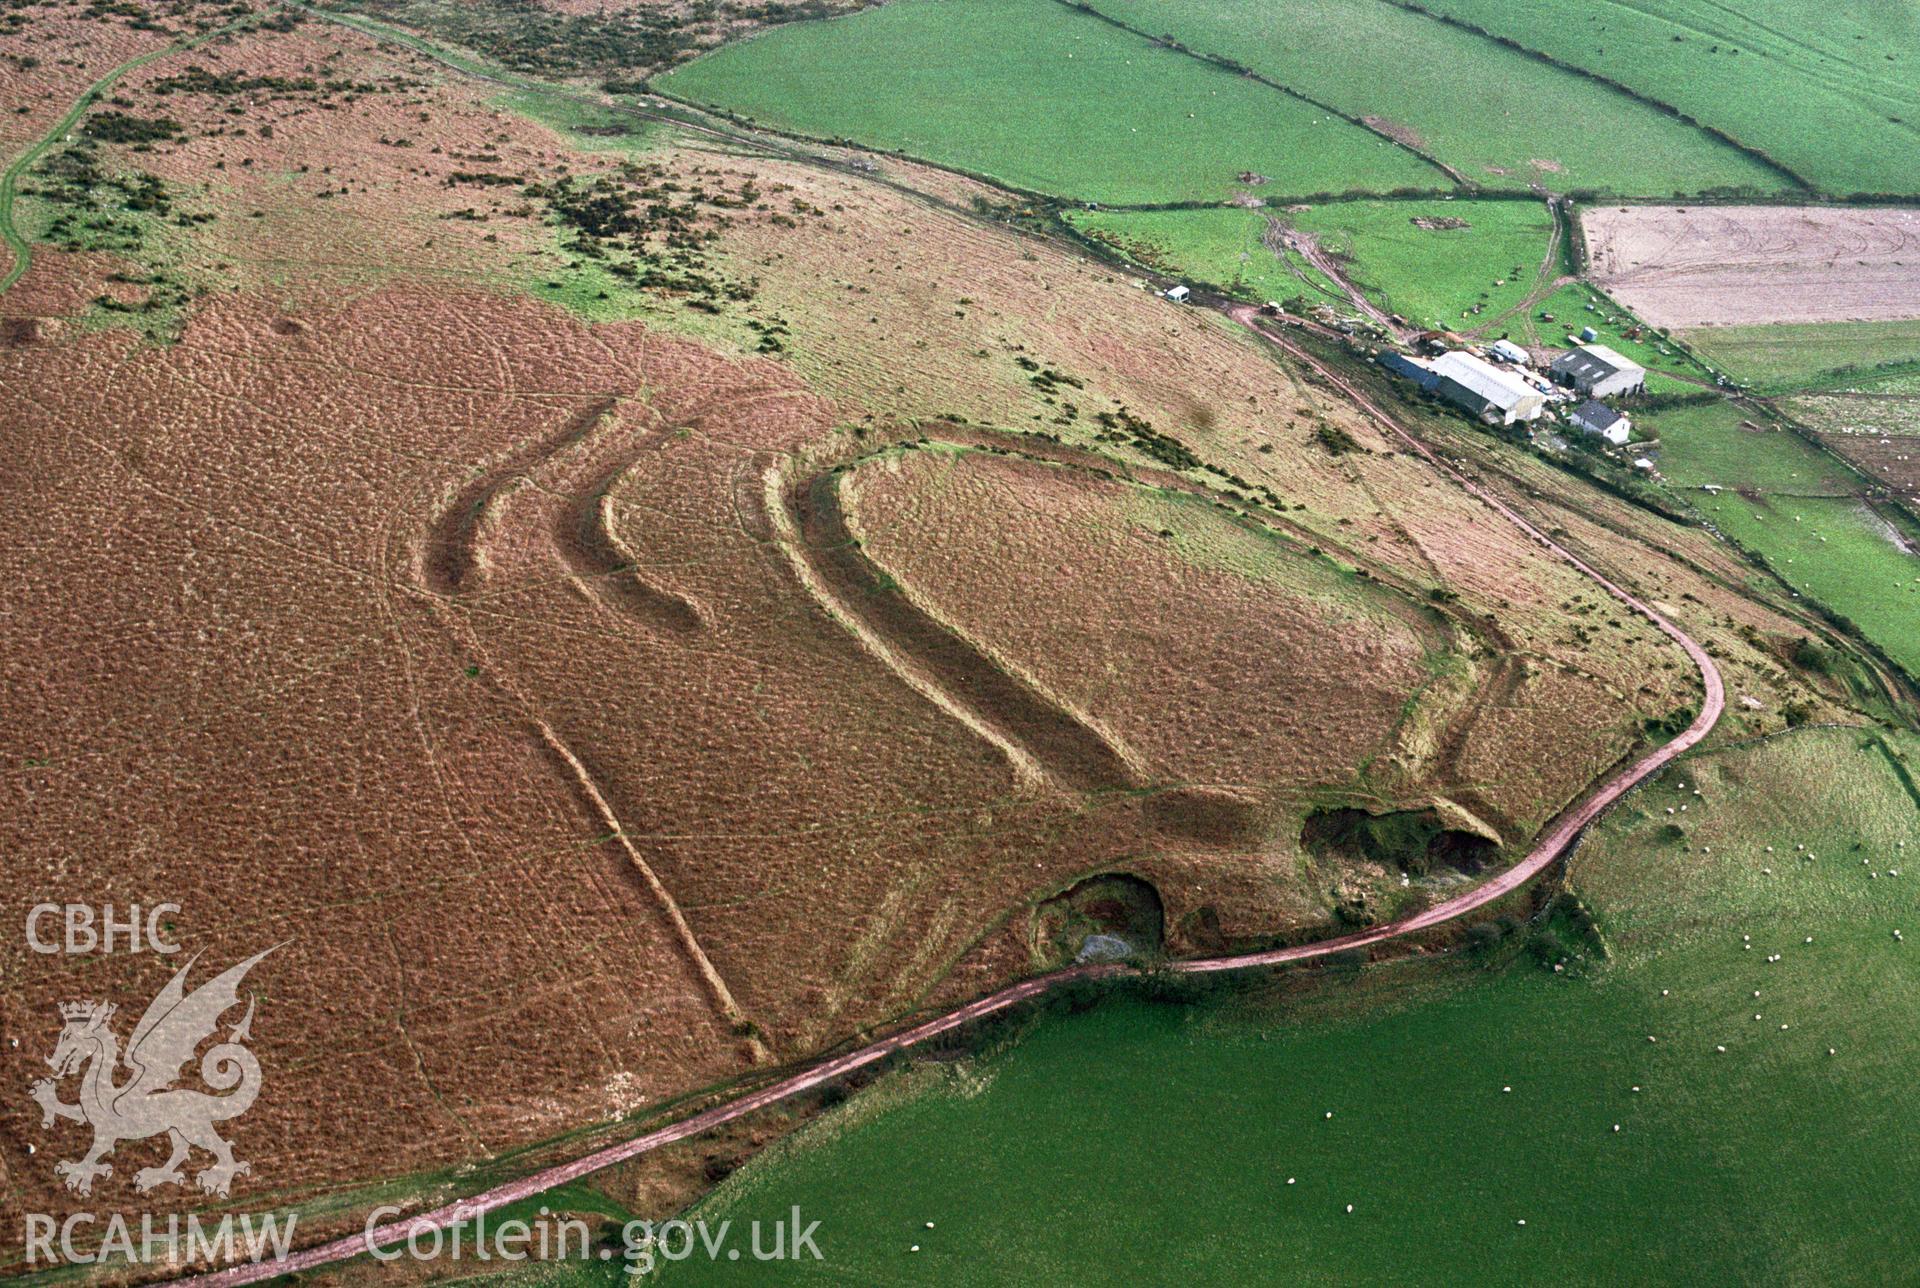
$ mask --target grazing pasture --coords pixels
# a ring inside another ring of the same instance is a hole
[[[1237,207],[1128,212],[1108,211],[1069,211],[1065,217],[1075,228],[1144,267],[1221,288],[1234,295],[1251,300],[1284,300],[1300,294],[1312,302],[1344,306],[1347,300],[1337,285],[1281,245],[1276,227],[1279,216],[1270,211]]]
[[[1841,434],[1821,435],[1823,444],[1861,471],[1885,484],[1906,501],[1910,509],[1920,505],[1920,439],[1910,435],[1881,437]]]
[[[1866,474],[1887,484],[1911,504],[1920,503],[1920,395],[1891,392],[1841,391],[1836,393],[1803,396],[1785,400],[1785,408],[1793,417],[1818,433],[1822,444]]]
[[[1862,498],[1868,481],[1761,412],[1721,402],[1646,413],[1639,425],[1660,437],[1660,471],[1720,530],[1760,556],[1800,594],[1852,620],[1862,632],[1911,672],[1920,669],[1920,559],[1914,548],[1920,533],[1891,507],[1875,507]]]
[[[1309,302],[1347,306],[1344,295],[1282,242],[1288,229],[1310,237],[1339,261],[1348,277],[1376,304],[1421,326],[1468,330],[1493,320],[1522,303],[1534,285],[1550,243],[1552,220],[1542,204],[1524,201],[1404,200],[1364,199],[1281,209],[1071,213],[1070,221],[1147,265],[1225,287],[1249,299],[1284,299],[1304,293]]]
[[[1880,393],[1883,384],[1870,388],[1807,394],[1785,399],[1782,404],[1797,419],[1814,429],[1828,435],[1899,438],[1920,435],[1920,391],[1905,394],[1891,388]]]
[[[1773,495],[1744,496],[1734,491],[1696,498],[1695,504],[1725,533],[1762,556],[1799,593],[1846,617],[1911,674],[1920,674],[1920,556],[1915,553],[1920,534],[1892,510],[1878,510],[1859,499]]]
[[[1381,308],[1403,315],[1416,325],[1455,330],[1477,330],[1521,305],[1537,282],[1551,243],[1553,220],[1542,203],[1526,201],[1373,201],[1328,203],[1281,217],[1351,265],[1349,275]],[[1545,266],[1549,277],[1558,270],[1558,262]]]
[[[1843,388],[1871,396],[1894,395],[1907,399],[1920,398],[1920,370],[1896,370],[1888,372],[1872,374],[1846,384]]]
[[[1517,5],[1508,0],[1418,0],[1428,10],[1457,19],[1628,87],[1651,100],[1669,105],[1767,155],[1827,193],[1920,193],[1920,15],[1908,4],[1834,4],[1827,0],[1749,0],[1736,6],[1711,0],[1635,0],[1603,5],[1567,0]]]
[[[1904,1277],[1920,1215],[1919,1106],[1906,1084],[1920,1047],[1905,1001],[1920,984],[1912,939],[1920,829],[1910,780],[1893,762],[1920,755],[1920,740],[1850,729],[1810,731],[1686,759],[1616,808],[1574,857],[1569,880],[1599,930],[1596,942],[1572,913],[1506,931],[1450,960],[1401,963],[1188,1006],[1122,1001],[1039,1021],[1017,1044],[958,1067],[929,1069],[786,1142],[733,1176],[693,1215],[770,1222],[796,1205],[822,1221],[823,1262],[787,1267],[800,1282],[893,1281],[1002,1282],[1010,1264],[1035,1280],[1325,1281],[1329,1265],[1356,1282],[1620,1282],[1743,1281]],[[667,1284],[742,1282],[739,1266],[697,1258],[667,1268]]]
[[[1660,470],[1670,481],[1684,487],[1712,485],[1730,489],[1745,488],[1803,496],[1850,496],[1859,490],[1862,480],[1767,415],[1722,399],[1701,405],[1678,406],[1637,414],[1638,426],[1658,436],[1661,443]]]
[[[1871,375],[1871,368],[1920,362],[1920,321],[1841,322],[1692,328],[1681,333],[1686,342],[1745,383],[1767,391],[1780,391]]]
[[[1171,35],[1199,53],[1222,57],[1371,124],[1456,169],[1468,183],[1517,191],[1534,184],[1560,193],[1576,189],[1661,196],[1722,188],[1770,192],[1793,186],[1783,176],[1711,135],[1616,90],[1409,9],[1373,0],[1320,0],[1275,4],[1268,0],[1209,0],[1170,6],[1160,0],[1093,0],[1093,7],[1146,33]]]
[[[1452,186],[1443,172],[1364,129],[1301,100],[1154,43],[1050,0],[903,0],[846,18],[792,24],[716,51],[657,79],[657,87],[671,95],[791,131],[896,150],[1031,190],[1075,199],[1119,203],[1225,200],[1243,171],[1268,176],[1272,193],[1295,194]]]

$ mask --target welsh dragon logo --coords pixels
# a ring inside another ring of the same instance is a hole
[[[55,1170],[71,1191],[87,1196],[97,1177],[111,1175],[112,1165],[104,1161],[119,1142],[168,1134],[173,1152],[162,1166],[139,1169],[133,1183],[140,1192],[185,1181],[181,1167],[196,1146],[215,1160],[194,1178],[203,1191],[227,1197],[233,1178],[250,1170],[247,1163],[235,1160],[231,1144],[215,1131],[213,1124],[240,1116],[252,1106],[263,1081],[259,1063],[247,1046],[255,1003],[250,997],[244,1017],[200,1059],[200,1077],[216,1094],[173,1086],[203,1041],[215,1033],[222,1015],[239,1003],[239,987],[246,974],[274,949],[268,948],[187,993],[186,978],[198,955],[180,969],[147,1007],[132,1032],[124,1057],[110,1022],[117,1008],[108,1002],[84,1001],[60,1005],[63,1028],[48,1063],[56,1076],[36,1081],[30,1094],[43,1110],[43,1129],[61,1118],[84,1123],[94,1130],[93,1144],[82,1159],[57,1162]],[[81,1074],[78,1102],[59,1101],[58,1080]],[[115,1076],[123,1062],[130,1075],[116,1084]]]

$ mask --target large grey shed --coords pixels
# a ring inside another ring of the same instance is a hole
[[[1644,391],[1646,370],[1605,345],[1591,344],[1579,346],[1553,360],[1549,371],[1557,382],[1570,386],[1590,398],[1601,398]]]

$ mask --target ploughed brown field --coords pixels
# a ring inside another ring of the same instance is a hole
[[[1920,318],[1920,210],[1876,207],[1598,206],[1581,212],[1593,279],[1652,325],[1671,328],[1790,322],[1878,321]]]
[[[1390,865],[1305,844],[1314,812],[1430,810],[1485,843],[1515,847],[1699,691],[1675,646],[1373,428],[1324,383],[1211,313],[1167,306],[1112,270],[971,212],[984,188],[897,162],[875,175],[679,135],[636,157],[592,151],[500,107],[489,86],[316,21],[154,62],[123,84],[131,111],[169,114],[184,139],[99,153],[169,181],[202,221],[138,252],[36,248],[29,275],[1,299],[0,680],[9,696],[0,885],[9,909],[44,901],[180,903],[175,935],[210,968],[283,942],[255,974],[264,1095],[234,1131],[247,1203],[322,1204],[384,1181],[421,1196],[473,1165],[812,1053],[920,1007],[951,1004],[1057,961],[1040,909],[1093,875],[1127,874],[1153,887],[1174,953],[1316,936],[1430,896]],[[1621,504],[1453,422],[1410,410],[1417,431],[1713,648],[1736,696],[1727,736],[1777,730],[1789,702],[1833,715],[1847,692],[1780,661],[1816,620],[1767,596],[1711,537]],[[591,259],[529,191],[564,176],[686,202],[700,281],[576,287]],[[15,938],[0,999],[16,1086],[43,1074],[58,1001],[152,996],[174,965],[147,955],[63,959],[28,953]],[[0,1105],[8,1230],[27,1212],[195,1205],[177,1190],[136,1197],[137,1145],[89,1201],[65,1194],[47,1164],[81,1142],[17,1095]],[[216,72],[293,77],[311,63],[371,89],[263,95],[237,136],[223,94],[160,84],[192,60]],[[197,287],[172,332],[145,336],[91,303],[158,265]]]

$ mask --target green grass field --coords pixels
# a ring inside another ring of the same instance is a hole
[[[658,79],[663,92],[789,130],[897,150],[1035,191],[1114,204],[1224,200],[1243,170],[1270,176],[1269,192],[1284,194],[1448,187],[1445,174],[1371,133],[1300,100],[1147,41],[1050,0],[902,0],[839,20],[791,24],[714,52]]]
[[[1871,378],[1871,367],[1920,362],[1920,321],[1883,321],[1711,327],[1693,328],[1681,334],[1688,343],[1745,383],[1767,391],[1786,390],[1808,385],[1831,385]]]
[[[1920,396],[1920,370],[1899,370],[1885,375],[1878,375],[1852,382],[1842,387],[1878,394],[1898,395],[1903,397]]]
[[[1525,299],[1547,250],[1552,221],[1542,205],[1522,201],[1368,200],[1323,203],[1300,212],[1232,209],[1136,212],[1071,212],[1070,219],[1078,228],[1111,236],[1113,243],[1148,265],[1232,289],[1250,299],[1285,299],[1297,294],[1344,303],[1344,297],[1296,255],[1279,258],[1261,243],[1270,220],[1279,220],[1313,236],[1325,248],[1346,260],[1349,277],[1377,304],[1422,325],[1461,329],[1487,322]],[[1415,217],[1466,219],[1468,228],[1428,230],[1412,224]],[[1477,304],[1481,314],[1461,318]]]
[[[1861,397],[1851,393],[1825,393],[1805,394],[1782,400],[1776,404],[1803,425],[1818,431],[1862,437],[1920,437],[1920,389],[1905,393],[1888,389],[1874,391],[1871,396]]]
[[[1092,0],[1095,8],[1145,32],[1172,35],[1197,52],[1224,57],[1356,117],[1372,117],[1406,132],[1414,144],[1486,187],[1520,189],[1537,180],[1555,192],[1583,188],[1623,193],[1663,195],[1722,187],[1774,191],[1790,185],[1780,175],[1717,139],[1620,92],[1426,16],[1370,0],[1326,0],[1276,4],[1268,0],[1202,0],[1170,7],[1161,0]]]
[[[1553,221],[1543,205],[1529,201],[1453,201],[1404,202],[1366,201],[1323,204],[1285,218],[1314,237],[1326,249],[1351,261],[1350,277],[1379,304],[1418,325],[1457,330],[1475,330],[1523,302],[1536,281],[1550,241]],[[1438,219],[1452,217],[1468,221],[1465,229],[1423,229],[1411,222],[1415,218]]]
[[[1827,192],[1920,193],[1920,14],[1909,4],[1832,4],[1822,0],[1631,0],[1597,6],[1584,0],[1548,0],[1524,5],[1505,0],[1421,0],[1427,9],[1469,22],[1581,68],[1605,75],[1767,153]]]
[[[668,127],[617,111],[584,103],[568,94],[530,85],[504,93],[498,101],[501,108],[537,121],[565,135],[568,147],[579,152],[643,152],[658,149],[669,132]]]
[[[1673,485],[1687,490],[1686,499],[1724,533],[1764,558],[1799,593],[1852,620],[1859,629],[1909,671],[1920,669],[1920,560],[1899,543],[1920,543],[1920,535],[1890,510],[1884,518],[1857,499],[1869,484],[1834,458],[1760,415],[1723,402],[1647,412],[1637,417],[1637,427],[1660,437],[1659,469]],[[1699,491],[1705,484],[1719,487],[1717,494]]]
[[[1920,536],[1904,523],[1898,528],[1857,500],[1814,497],[1759,496],[1755,498],[1725,492],[1696,498],[1694,503],[1730,537],[1763,556],[1799,593],[1852,620],[1871,639],[1911,673],[1920,673],[1920,558],[1895,542],[1904,540],[1910,549]]]
[[[1673,483],[1685,487],[1711,485],[1801,496],[1847,497],[1860,492],[1865,482],[1838,461],[1765,417],[1727,401],[1644,412],[1635,417],[1638,428],[1658,436],[1661,443],[1660,471]]]
[[[1276,255],[1262,243],[1269,216],[1264,211],[1235,208],[1137,212],[1071,211],[1066,216],[1071,224],[1146,267],[1217,286],[1248,299],[1277,300],[1302,295],[1317,302],[1344,303],[1345,297],[1333,284],[1294,254]]]
[[[1919,1033],[1907,1004],[1920,984],[1916,931],[1920,809],[1874,734],[1817,730],[1684,761],[1605,819],[1575,861],[1571,882],[1594,912],[1614,956],[1557,975],[1527,953],[1490,970],[1456,960],[1381,966],[1292,1002],[1223,999],[1192,1006],[1110,1002],[1078,1015],[1047,1019],[1013,1049],[932,1078],[935,1089],[828,1119],[747,1166],[695,1212],[709,1220],[775,1219],[794,1205],[818,1220],[825,1263],[780,1267],[783,1282],[1878,1283],[1910,1274],[1920,1225]],[[769,1268],[692,1260],[665,1268],[668,1284],[763,1280]],[[1904,735],[1892,750],[1910,762],[1920,741]]]

